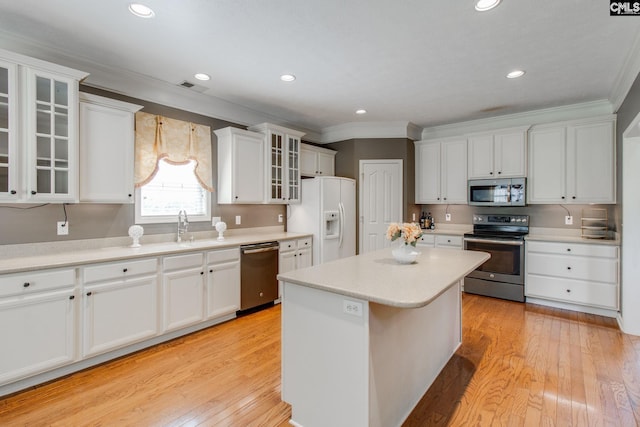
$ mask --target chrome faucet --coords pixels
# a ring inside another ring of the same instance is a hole
[[[185,210],[180,210],[178,215],[177,232],[177,242],[181,242],[182,241],[182,237],[188,230],[188,226],[189,224],[187,214]]]

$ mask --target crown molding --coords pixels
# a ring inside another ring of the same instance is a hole
[[[352,139],[361,139],[374,138],[378,139],[385,138],[406,138],[414,140],[420,139],[422,128],[410,122],[351,122],[329,127],[323,128],[321,132],[321,139],[320,143],[330,143]]]
[[[490,131],[499,129],[555,122],[566,121],[610,114],[614,112],[612,104],[606,100],[596,101],[524,112],[507,115],[430,127],[423,129],[421,137],[426,140],[472,133]]]
[[[613,110],[615,113],[619,109],[640,72],[640,32],[639,30],[634,41],[633,40],[632,48],[623,66],[618,75],[614,84],[613,89],[609,97],[613,106]]]

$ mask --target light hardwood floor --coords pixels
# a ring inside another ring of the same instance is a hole
[[[404,426],[635,426],[640,420],[640,338],[622,334],[612,319],[464,294],[463,344],[407,420]],[[112,426],[287,426],[291,408],[280,401],[280,307],[276,306],[175,340],[0,400],[0,426],[78,426],[91,425]]]

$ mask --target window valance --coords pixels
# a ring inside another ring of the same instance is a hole
[[[150,182],[158,171],[158,161],[162,159],[173,164],[185,164],[192,160],[196,163],[194,173],[201,186],[208,191],[213,192],[212,177],[211,134],[209,126],[200,125],[142,112],[136,112],[135,150],[135,186],[140,187]]]

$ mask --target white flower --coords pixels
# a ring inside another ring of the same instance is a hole
[[[422,235],[422,230],[417,224],[413,223],[403,223],[401,226],[397,223],[391,223],[388,228],[386,234],[386,239],[393,241],[402,236],[406,244],[410,244],[415,247],[417,241]]]

